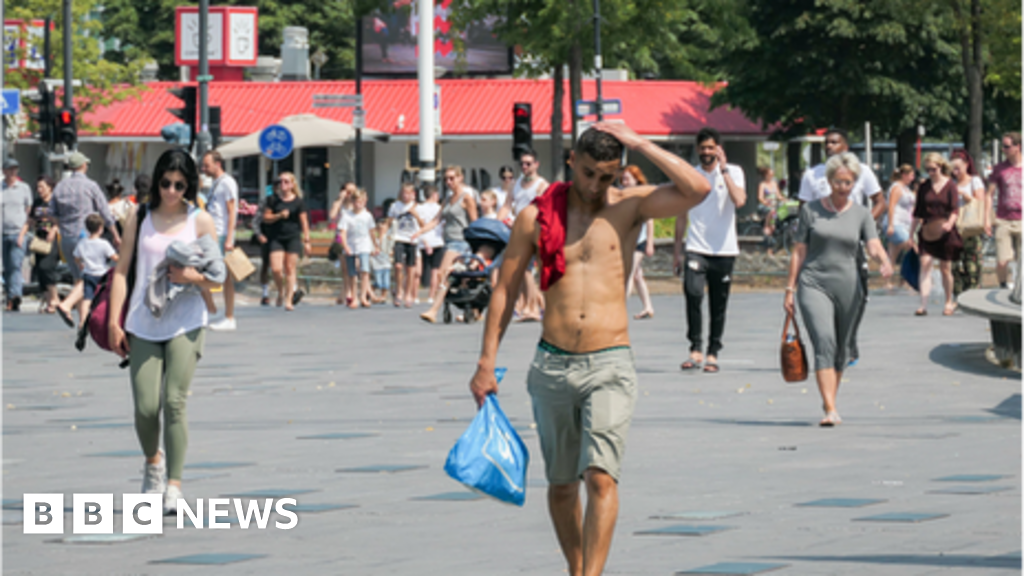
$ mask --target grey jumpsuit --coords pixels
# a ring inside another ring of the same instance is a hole
[[[875,224],[868,209],[856,203],[841,213],[830,212],[818,200],[804,205],[801,210],[796,237],[796,241],[807,245],[806,258],[800,271],[797,301],[815,353],[815,370],[834,368],[838,371],[844,371],[850,359],[850,347],[855,329],[858,310],[863,301],[862,287],[858,279],[857,254],[861,243],[877,238]]]

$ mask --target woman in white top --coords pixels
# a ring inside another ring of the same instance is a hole
[[[910,186],[914,180],[915,174],[913,167],[908,164],[903,164],[894,170],[890,179],[891,183],[888,193],[888,223],[886,233],[888,241],[888,255],[891,262],[898,262],[897,256],[903,251],[911,248],[910,239],[910,228],[913,218],[913,213],[916,197]],[[886,283],[886,289],[894,289],[891,277]]]
[[[982,234],[978,234],[964,238],[964,247],[959,261],[953,262],[954,296],[958,296],[963,292],[980,286],[982,266]],[[975,201],[985,201],[985,183],[977,173],[973,159],[967,150],[960,148],[953,151],[951,155],[951,162],[953,170],[953,178],[956,183],[960,197],[960,204],[961,208]],[[965,212],[961,210],[961,218]]]
[[[641,264],[644,257],[652,257],[654,253],[654,227],[653,220],[648,220],[642,227],[637,239],[637,245],[633,257],[633,267],[632,272],[627,282],[627,298],[633,293],[634,287],[641,300],[642,310],[633,317],[638,320],[653,318],[654,314],[653,305],[648,287],[645,280]],[[647,179],[639,167],[635,165],[629,165],[624,169],[620,178],[621,189],[624,189],[647,184]]]
[[[161,155],[155,167],[153,181],[156,186],[147,205],[129,216],[112,285],[109,306],[109,341],[113,351],[130,360],[130,374],[135,410],[135,428],[146,459],[142,493],[164,493],[164,514],[174,513],[182,496],[181,481],[187,443],[186,402],[194,370],[203,350],[204,328],[208,322],[207,309],[200,292],[188,290],[180,293],[159,318],[153,316],[144,302],[151,272],[165,259],[168,246],[174,241],[189,243],[204,235],[216,236],[213,218],[195,206],[199,182],[197,169],[191,157],[181,150],[169,150]],[[206,292],[217,286],[194,268],[170,266],[169,277],[174,284],[194,284]],[[160,449],[160,406],[164,412],[166,463]],[[127,300],[129,306],[124,328],[118,323]],[[128,278],[134,274],[134,288],[128,293]],[[136,220],[144,210],[143,220],[140,225]]]

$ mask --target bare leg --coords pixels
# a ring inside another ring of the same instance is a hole
[[[890,262],[896,267],[897,257],[903,245],[897,245],[891,242],[888,247],[888,254]],[[892,275],[890,278],[886,280],[885,287],[887,290],[891,290],[895,288]]]
[[[525,304],[523,308],[522,318],[532,320],[539,320],[543,309],[543,298],[532,272],[527,272],[524,277],[523,284],[525,296]]]
[[[208,290],[202,290],[201,294],[205,304],[208,311],[210,315],[216,314],[217,310],[214,299],[212,293]]]
[[[406,274],[406,267],[402,264],[395,264],[394,300],[395,306],[401,306],[404,297]]]
[[[637,252],[634,258],[634,269],[631,278],[631,284],[635,285],[637,292],[642,304],[642,311],[634,317],[638,319],[653,317],[653,304],[650,295],[649,289],[646,283],[641,263],[644,257],[643,253]]]
[[[952,273],[952,261],[940,261],[939,265],[941,274],[945,300],[944,313],[948,315],[952,313],[955,308],[953,287],[954,281]]]
[[[921,305],[918,311],[919,315],[927,311],[928,299],[930,294],[932,282],[931,276],[933,261],[933,257],[922,252],[920,255],[920,263],[919,282]]]
[[[568,572],[570,576],[583,576],[583,545],[582,510],[579,493],[579,481],[570,484],[560,485],[550,485],[548,489],[548,505],[550,514],[560,546],[568,564]]]
[[[585,473],[585,484],[587,492],[587,507],[583,527],[583,576],[597,576],[602,574],[608,555],[617,518],[619,504],[616,481],[604,471],[596,468],[590,468]]]
[[[373,296],[370,284],[370,276],[368,272],[360,272],[359,276],[361,287],[361,302],[364,307],[368,307],[372,306],[372,298]]]
[[[1008,273],[1010,260],[1003,262],[997,262],[996,269],[997,280],[1001,286],[1007,284],[1008,278]]]
[[[57,305],[59,305],[60,301],[56,285],[51,285],[47,287],[46,292],[47,296],[46,300],[47,304],[47,308],[51,310],[55,309]]]
[[[450,273],[451,268],[459,255],[458,253],[446,250],[439,273],[440,280],[439,283],[438,295],[434,298],[434,301],[429,310],[419,316],[425,320],[432,323],[437,321],[437,315],[444,303],[444,295],[447,290],[447,285],[446,281]]]
[[[225,306],[225,318],[229,319],[234,318],[235,290],[234,281],[229,272],[223,284],[223,294]]]
[[[284,251],[274,251],[270,253],[270,264],[273,278],[278,295],[277,300],[277,306],[281,306],[284,301],[284,263],[285,255]]]
[[[285,309],[289,311],[295,310],[292,301],[294,288],[297,284],[297,267],[299,258],[299,254],[285,253],[284,264],[285,273],[287,277],[285,288],[284,299]]]
[[[70,315],[72,311],[79,303],[84,296],[84,283],[81,279],[75,282],[75,283],[71,292],[57,306],[69,315]]]
[[[840,381],[842,373],[830,368],[816,371],[816,377],[819,389],[823,402],[823,409],[827,413],[836,411],[836,400]]]

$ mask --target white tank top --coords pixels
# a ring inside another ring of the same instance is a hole
[[[191,208],[184,226],[175,235],[164,235],[156,231],[152,223],[152,215],[148,211],[139,231],[136,261],[136,277],[126,321],[125,331],[148,341],[163,342],[206,325],[208,321],[207,308],[199,292],[189,290],[179,294],[159,319],[155,318],[146,306],[144,302],[151,272],[165,259],[168,246],[175,240],[190,243],[197,239],[195,219],[199,209]]]
[[[532,185],[528,187],[522,186],[522,176],[516,179],[512,193],[513,197],[513,215],[516,216],[537,197],[539,193],[544,192],[538,188],[541,183],[541,179],[536,176]]]

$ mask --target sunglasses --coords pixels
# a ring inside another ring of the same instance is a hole
[[[184,192],[187,188],[187,184],[182,181],[172,181],[166,178],[161,180],[160,185],[160,189],[169,189],[173,186],[174,190],[178,192]]]

